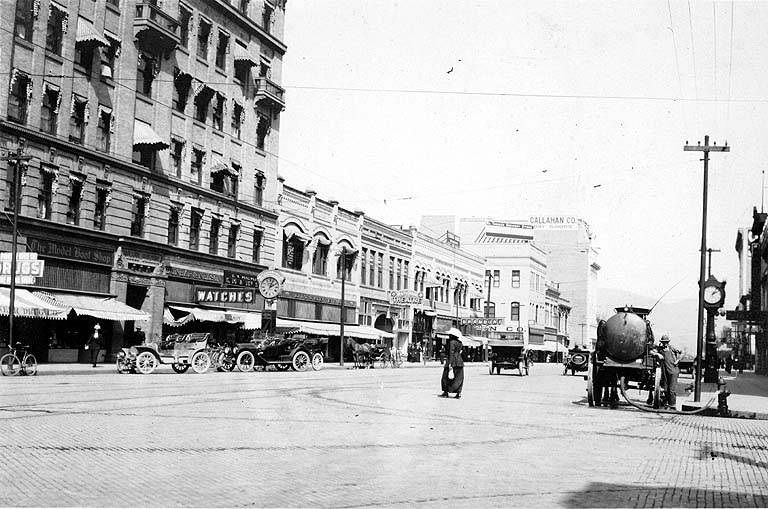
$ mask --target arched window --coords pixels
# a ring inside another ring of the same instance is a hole
[[[519,302],[512,302],[511,304],[510,315],[510,321],[516,322],[515,321],[520,321],[520,306]]]

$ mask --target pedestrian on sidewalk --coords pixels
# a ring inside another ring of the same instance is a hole
[[[441,397],[449,398],[449,393],[456,393],[455,399],[460,399],[462,390],[464,378],[463,371],[464,362],[462,356],[462,344],[460,340],[461,333],[457,328],[452,328],[448,330],[447,353],[447,357],[444,368],[441,381],[442,391]]]
[[[659,344],[656,348],[655,356],[660,360],[662,376],[661,383],[662,388],[665,394],[665,408],[669,407],[676,408],[676,388],[678,376],[680,371],[678,365],[679,360],[682,352],[670,344],[670,337],[665,333],[661,338]]]
[[[99,332],[101,327],[98,323],[94,326],[94,330],[89,339],[85,347],[86,349],[90,350],[90,358],[92,363],[92,367],[97,367],[98,356],[101,346],[101,340]]]

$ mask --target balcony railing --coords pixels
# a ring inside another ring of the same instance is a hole
[[[257,100],[268,100],[279,106],[282,110],[285,106],[285,90],[276,83],[265,77],[258,77],[255,79],[256,89],[256,96]]]
[[[159,49],[164,52],[168,52],[174,49],[180,42],[180,28],[178,20],[165,12],[158,6],[148,1],[138,2],[135,7],[134,32],[141,43],[148,49]]]

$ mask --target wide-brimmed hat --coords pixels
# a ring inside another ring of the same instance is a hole
[[[670,339],[668,335],[666,334],[662,335],[660,342],[665,343],[671,342],[670,341]]]
[[[453,327],[446,332],[447,335],[456,337],[458,338],[462,336],[462,334],[457,328]]]

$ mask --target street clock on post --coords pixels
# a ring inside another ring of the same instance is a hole
[[[282,290],[282,286],[285,278],[281,273],[275,270],[266,270],[258,274],[257,279],[259,291],[267,301],[272,301],[277,298]]]
[[[704,306],[709,309],[718,309],[724,306],[723,305],[725,300],[725,281],[719,281],[712,276],[710,276],[704,284]]]

